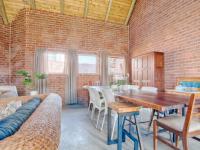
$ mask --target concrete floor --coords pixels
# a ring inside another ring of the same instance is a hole
[[[106,135],[106,125],[104,126],[104,130],[101,132],[95,128],[95,121],[91,121],[88,114],[87,109],[88,108],[84,108],[81,106],[76,105],[72,106],[68,106],[63,108],[62,116],[61,131],[61,141],[60,143],[59,150],[113,150],[117,149],[116,145],[109,145],[109,147],[106,143],[107,136]],[[145,150],[152,150],[153,148],[153,139],[152,135],[148,135],[150,136],[143,136],[143,138],[144,146]],[[189,144],[189,150],[199,150],[200,148],[200,143],[192,139],[190,139]],[[123,150],[132,150],[133,148],[133,144],[127,137],[127,139],[126,143],[123,143]],[[166,146],[161,143],[159,143],[159,145],[158,149],[163,150],[170,150],[170,148]],[[165,137],[169,135],[165,133]],[[180,144],[181,146],[181,141]]]

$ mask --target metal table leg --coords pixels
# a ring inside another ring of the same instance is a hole
[[[112,131],[111,122],[111,110],[108,106],[108,112],[107,125],[107,133],[108,131],[107,136],[107,143],[108,145],[112,144],[111,139],[111,129]]]
[[[117,150],[122,150],[122,138],[123,124],[123,115],[119,114],[118,115],[118,139]]]

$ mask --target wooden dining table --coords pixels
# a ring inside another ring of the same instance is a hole
[[[151,108],[160,112],[163,112],[170,109],[174,109],[185,108],[187,105],[189,101],[189,95],[183,95],[171,94],[163,92],[153,93],[148,93],[139,91],[137,92],[124,91],[120,92],[116,92],[115,94],[116,98],[117,96],[120,100],[130,102],[136,105],[142,106],[146,108]],[[183,113],[185,113],[184,111]]]

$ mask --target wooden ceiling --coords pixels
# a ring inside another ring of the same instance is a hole
[[[24,8],[31,8],[33,9],[44,10],[52,12],[60,13],[68,15],[77,16],[81,17],[94,19],[109,22],[120,24],[125,24],[126,26],[128,22],[136,1],[137,0],[0,0],[0,14],[3,18],[3,19],[6,24],[12,22],[19,11]]]

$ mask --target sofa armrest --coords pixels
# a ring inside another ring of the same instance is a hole
[[[15,134],[1,141],[0,142],[0,149],[13,150],[19,149],[28,150],[46,149],[50,150],[54,150],[58,149],[60,139],[61,117],[62,100],[60,96],[52,93],[47,96],[33,113],[20,128]]]

